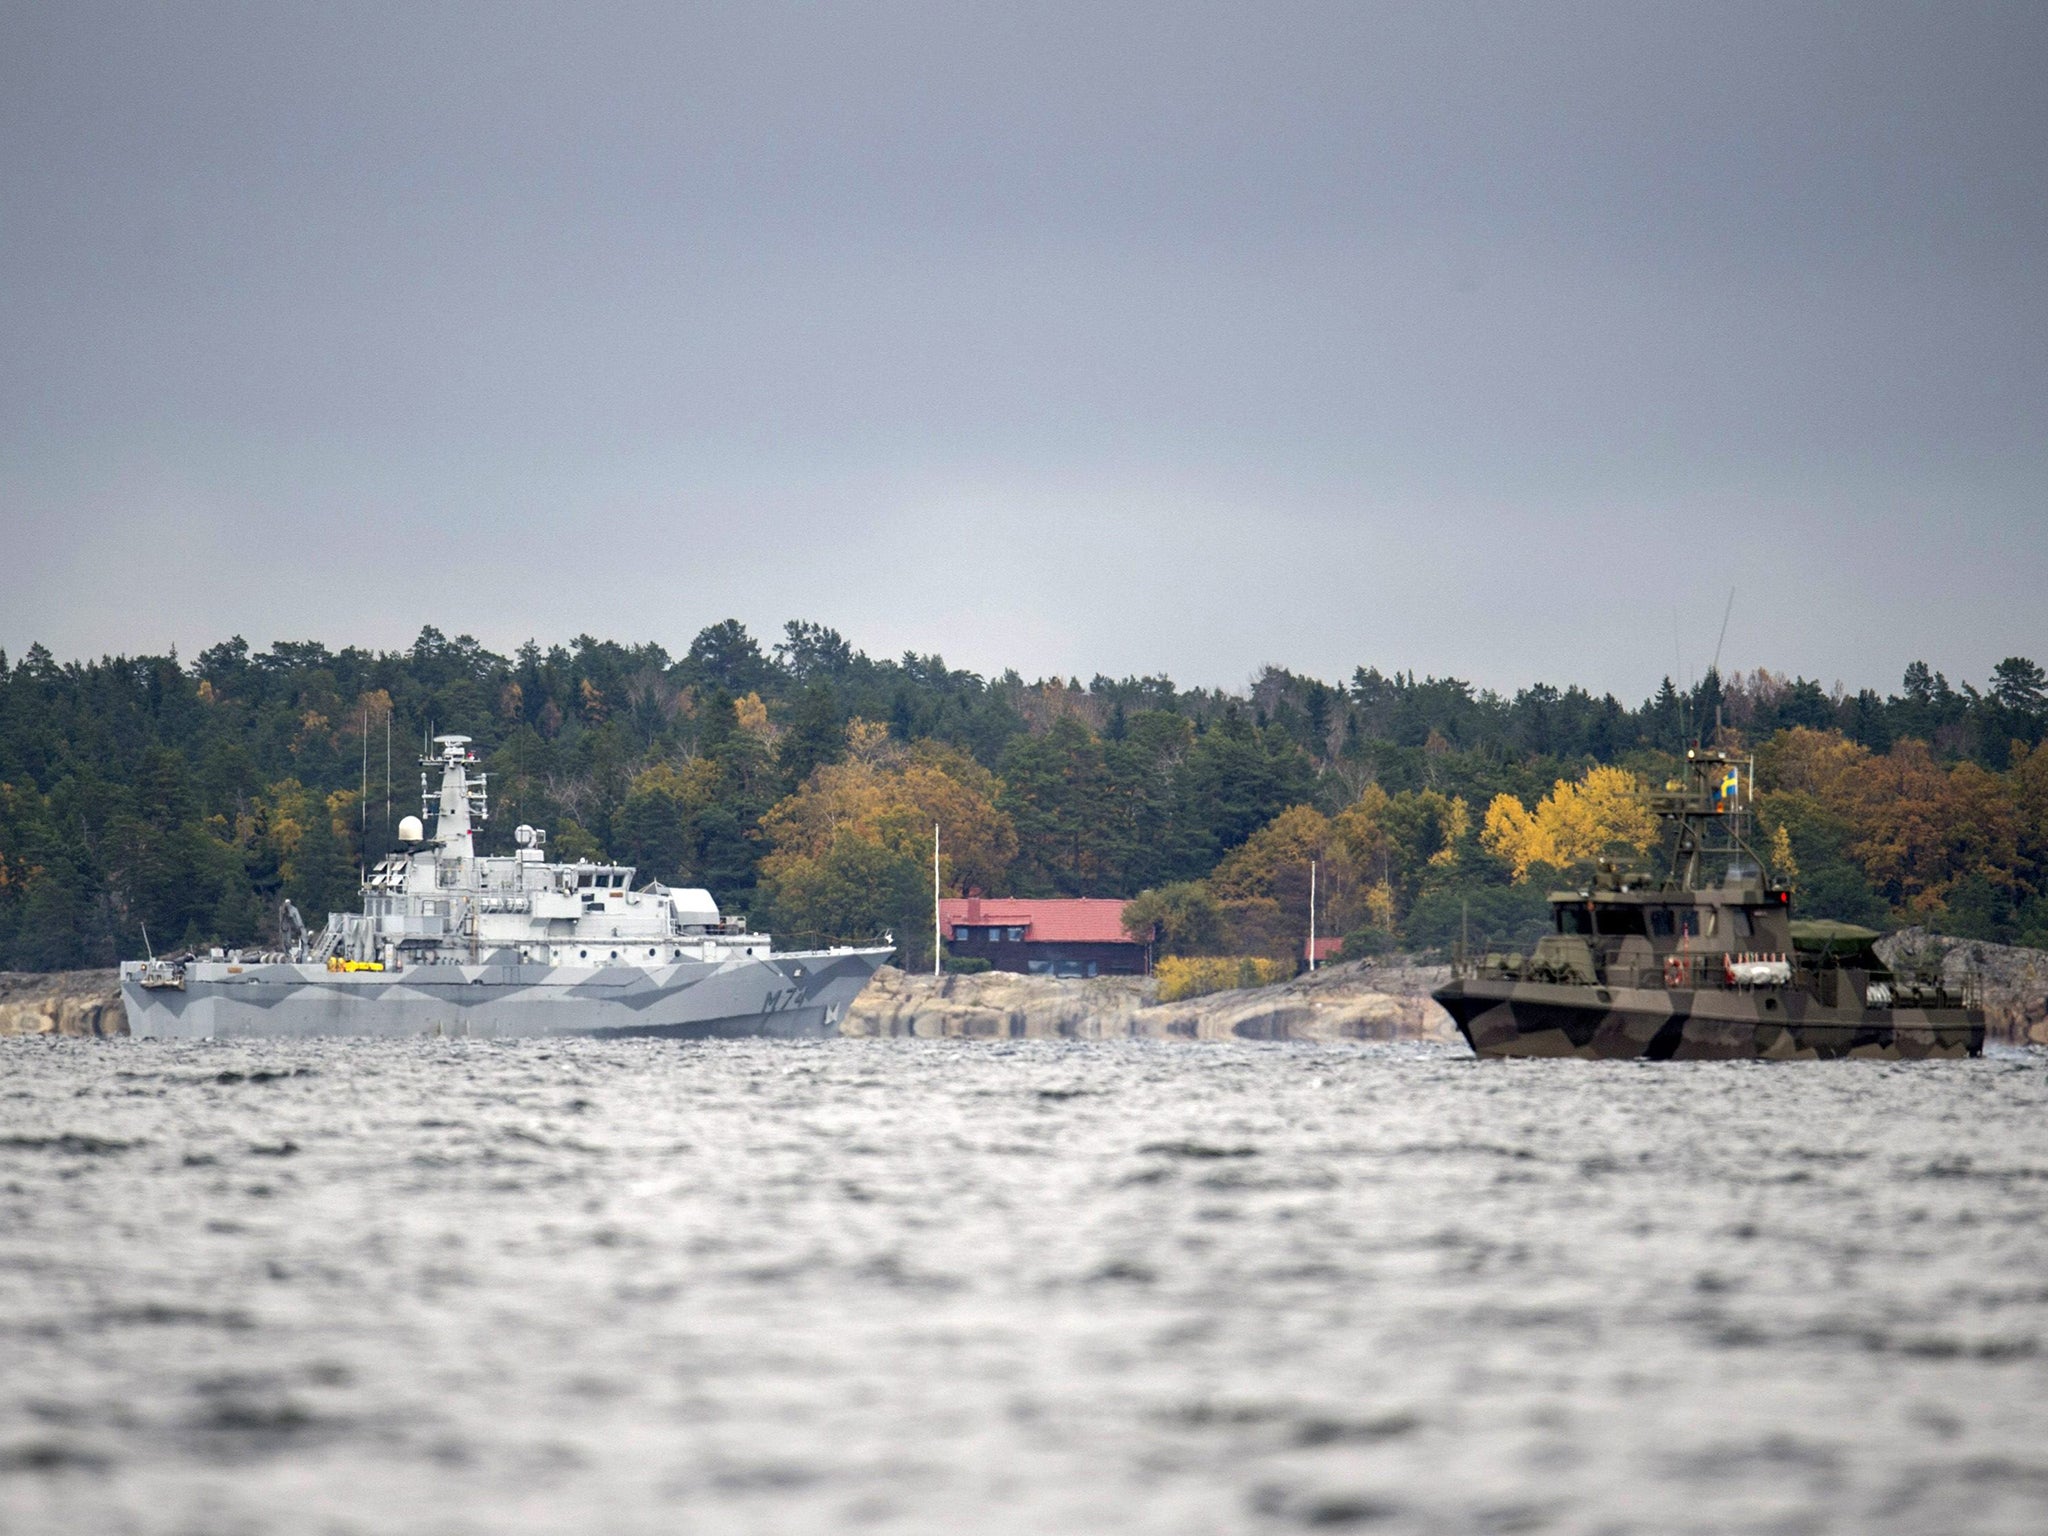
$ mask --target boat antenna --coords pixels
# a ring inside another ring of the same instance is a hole
[[[140,926],[145,945],[146,956],[154,962],[153,946],[152,948],[147,931],[146,922],[139,921]]]
[[[1681,714],[1681,739],[1690,733],[1690,695],[1685,683],[1682,647],[1682,627],[1678,609],[1674,606],[1673,616],[1674,630],[1674,671],[1672,682],[1680,704]]]
[[[1718,665],[1726,634],[1736,592],[1736,588],[1732,586],[1724,610],[1724,615],[1711,668],[1718,678]]]
[[[1721,682],[1718,665],[1724,644],[1736,588],[1732,585],[1724,610],[1724,615],[1710,671],[1715,678],[1717,689],[1714,722],[1717,740],[1722,727]]]

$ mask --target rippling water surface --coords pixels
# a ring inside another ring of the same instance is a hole
[[[18,1041],[0,1044],[0,1526],[11,1531],[1257,1531],[2048,1531],[2048,1061],[2020,1055],[1963,1064],[1480,1064],[1444,1050],[1381,1047],[890,1041],[812,1044],[193,1044]]]

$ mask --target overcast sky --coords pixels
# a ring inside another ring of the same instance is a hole
[[[1914,657],[1979,682],[2002,656],[2048,652],[2048,5],[1808,5],[828,5],[117,5],[0,3],[0,645],[74,657],[249,637],[402,645],[426,622],[503,647],[588,633],[670,646],[729,615],[770,639],[790,616],[830,623],[875,655],[915,648],[985,672],[1170,672],[1180,683],[1236,686],[1269,661],[1339,680],[1361,663],[1514,686],[1541,679],[1643,698],[1665,673],[1703,671],[1734,588],[1724,661],[1891,689]]]

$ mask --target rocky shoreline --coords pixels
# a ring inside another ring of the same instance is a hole
[[[0,1035],[46,1035],[84,1037],[127,1035],[127,1023],[119,992],[117,971],[109,969],[54,973],[0,972]]]
[[[1159,1003],[1151,981],[1129,977],[1065,980],[992,971],[973,975],[910,975],[886,966],[856,1001],[844,1026],[848,1035],[883,1037],[1221,1040],[1430,1040],[1450,1043],[1459,1039],[1449,1016],[1427,994],[1449,976],[1446,968],[1391,960],[1340,964],[1274,986],[1219,992],[1172,1003]]]

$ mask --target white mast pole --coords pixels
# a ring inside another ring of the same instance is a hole
[[[1311,859],[1311,883],[1309,911],[1309,942],[1308,969],[1312,972],[1316,969],[1317,905],[1317,882],[1318,864],[1316,860]]]
[[[934,946],[933,973],[935,978],[939,976],[941,968],[940,956],[942,947],[942,929],[939,904],[940,900],[940,826],[935,822],[934,828],[933,879],[934,901]]]

